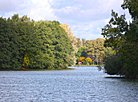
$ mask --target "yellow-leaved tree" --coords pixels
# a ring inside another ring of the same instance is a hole
[[[65,32],[66,31],[68,36],[70,40],[74,51],[72,52],[71,53],[72,58],[70,59],[72,59],[74,63],[72,64],[75,65],[76,63],[76,59],[75,55],[78,51],[78,49],[76,45],[77,42],[76,37],[76,35],[75,37],[71,31],[71,28],[66,24],[62,24],[60,25],[64,30],[65,28]]]
[[[85,57],[80,57],[78,60],[78,62],[85,62]]]
[[[86,65],[87,64],[91,64],[92,63],[92,59],[89,57],[88,56],[85,60]]]

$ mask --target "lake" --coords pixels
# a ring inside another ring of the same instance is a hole
[[[138,102],[138,80],[131,80],[120,78],[110,78],[111,76],[106,74],[102,71],[98,71],[97,67],[73,67],[71,68],[76,68],[76,70],[72,70],[52,71],[0,71],[0,102]]]

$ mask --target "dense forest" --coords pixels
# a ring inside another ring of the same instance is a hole
[[[84,39],[80,40],[80,38],[76,38],[71,31],[71,28],[66,24],[61,24],[57,21],[39,21],[37,22],[33,20],[30,20],[30,18],[26,16],[22,16],[20,19],[18,14],[16,14],[10,18],[6,19],[1,17],[0,20],[0,25],[1,23],[0,30],[0,69],[4,69],[23,68],[21,67],[30,68],[51,69],[55,69],[60,67],[62,68],[66,68],[69,66],[74,65],[79,63],[77,62],[83,62],[83,64],[102,64],[103,62],[104,48],[104,39],[99,38],[95,40],[86,40]],[[84,60],[79,60],[84,57]]]
[[[112,17],[109,22],[102,30],[102,34],[105,38],[105,47],[109,47],[113,48],[106,51],[107,52],[107,56],[105,58],[105,67],[106,73],[113,75],[115,74],[120,75],[125,75],[126,77],[133,78],[138,78],[138,1],[136,0],[124,0],[124,3],[120,6],[124,9],[128,9],[129,11],[129,13],[132,19],[132,21],[128,23],[126,19],[125,15],[123,15],[119,16],[118,13],[117,13],[112,10],[111,17],[112,15]],[[112,51],[113,50],[114,53],[108,53]]]
[[[1,69],[5,68],[9,68],[9,69],[25,67],[28,68],[46,68],[44,69],[56,68],[60,67],[65,68],[73,64],[72,56],[71,53],[73,50],[70,39],[69,38],[66,32],[63,28],[60,27],[60,23],[57,21],[40,21],[36,22],[33,20],[29,20],[31,19],[26,16],[24,16],[20,18],[18,14],[16,14],[10,18],[6,19],[1,17],[0,20],[0,67]]]

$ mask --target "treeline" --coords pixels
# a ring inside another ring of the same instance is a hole
[[[77,43],[77,39],[76,36],[74,36],[72,32],[70,27],[68,26],[70,25],[64,24],[60,24],[61,27],[66,31],[69,38],[71,42],[72,48],[73,46],[73,51],[71,53],[72,58],[71,59],[73,60],[73,64],[71,65],[75,65],[76,64],[76,60],[77,60],[75,55],[78,51]]]
[[[82,41],[78,38],[77,37],[77,41],[76,45],[78,48],[78,52],[76,53],[77,63],[79,62],[83,62],[83,64],[94,64],[92,65],[97,64],[95,65],[103,64],[104,62],[104,60],[103,59],[105,54],[104,51],[105,50],[104,43],[105,40],[100,38],[98,38],[95,40],[88,40],[82,39]],[[89,59],[90,61],[87,60]],[[85,62],[84,60],[85,58]]]
[[[61,24],[60,26],[66,31],[69,38],[71,42],[72,48],[73,46],[73,51],[71,53],[72,58],[73,62],[72,66],[73,65],[78,64],[78,62],[82,62],[84,64],[103,64],[104,62],[104,54],[105,56],[104,50],[106,50],[104,46],[104,41],[106,40],[99,38],[98,38],[95,40],[85,40],[83,37],[82,39],[78,38],[72,34],[74,33],[71,32],[71,28],[66,24]],[[85,62],[84,60],[85,57]]]
[[[120,6],[124,9],[128,9],[131,17],[133,21],[128,23],[126,20],[125,15],[118,16],[118,13],[117,13],[112,10],[112,17],[109,22],[102,30],[102,35],[106,38],[105,45],[106,47],[110,47],[113,49],[110,49],[106,52],[111,52],[111,50],[114,50],[114,53],[111,53],[106,56],[105,61],[105,67],[106,73],[113,75],[115,74],[120,75],[125,75],[126,77],[133,78],[138,78],[138,1],[136,0],[124,0],[124,3]]]
[[[72,58],[71,59],[73,60],[73,64],[72,65],[78,64],[78,62],[83,62],[83,64],[103,64],[104,62],[104,57],[106,48],[104,46],[104,41],[106,40],[99,38],[98,38],[95,40],[85,40],[83,37],[82,39],[78,38],[75,36],[73,34],[70,27],[68,26],[70,25],[64,24],[60,24],[61,27],[66,31],[69,38],[71,42],[72,48],[73,46],[73,51],[71,53]],[[81,59],[84,59],[85,56],[85,61]]]
[[[7,68],[11,69],[16,68],[26,67],[27,68],[46,68],[44,69],[59,68],[59,67],[66,68],[73,64],[72,56],[71,53],[73,50],[70,39],[69,38],[66,31],[61,27],[59,22],[57,21],[40,21],[36,22],[33,20],[29,20],[31,19],[26,16],[22,16],[20,19],[18,13],[10,18],[6,19],[1,17],[0,20],[0,69]]]

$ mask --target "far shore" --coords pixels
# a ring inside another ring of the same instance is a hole
[[[0,71],[50,71],[63,70],[75,70],[75,68],[59,68],[47,69],[31,69],[28,68],[24,69],[0,69]]]
[[[101,66],[105,66],[103,65],[74,65],[77,66],[96,66],[94,67]]]

